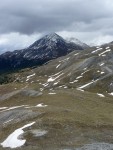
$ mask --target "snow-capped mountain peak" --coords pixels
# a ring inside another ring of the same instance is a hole
[[[47,35],[44,37],[48,40],[52,40],[50,41],[56,42],[56,41],[61,39],[62,40],[64,41],[64,39],[57,34],[55,33],[51,33]]]
[[[51,33],[47,35],[46,35],[32,44],[29,48],[31,48],[35,49],[43,46],[46,45],[47,47],[56,46],[56,43],[61,42],[65,42],[65,40],[61,37],[55,33]]]

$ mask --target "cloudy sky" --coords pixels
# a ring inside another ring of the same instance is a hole
[[[3,51],[18,49],[23,48],[30,45],[30,44],[44,35],[53,32],[57,33],[65,38],[72,37],[78,38],[80,40],[89,44],[101,44],[101,43],[113,41],[113,0],[55,0],[0,0],[0,53],[5,52]]]

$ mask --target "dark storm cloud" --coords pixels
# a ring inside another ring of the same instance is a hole
[[[79,39],[88,44],[92,43],[95,44],[100,44],[108,42],[113,41],[113,0],[0,0],[0,53],[11,50],[24,48],[28,46],[33,42],[38,39],[44,34],[51,32],[56,32],[60,35],[65,38],[74,37]]]
[[[46,32],[67,30],[70,31],[82,31],[82,32],[98,30],[106,30],[105,32],[109,32],[109,30],[107,31],[106,28],[111,28],[113,24],[112,18],[113,16],[112,9],[113,11],[113,4],[112,0],[56,0],[58,1],[50,0],[0,0],[0,32],[1,34],[5,33],[18,32],[22,34],[44,33]]]

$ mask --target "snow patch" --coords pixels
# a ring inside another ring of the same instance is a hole
[[[105,54],[101,56],[103,57],[107,56],[105,55]]]
[[[113,92],[109,93],[108,94],[112,96],[113,96]]]
[[[56,69],[60,67],[61,64],[60,64],[56,66]]]
[[[48,82],[52,82],[56,79],[51,77],[46,81]]]
[[[78,88],[76,89],[82,92],[83,92],[85,91],[80,88]]]
[[[40,91],[43,91],[45,89],[41,88],[40,87]]]
[[[31,123],[23,126],[23,127],[16,129],[13,133],[9,135],[5,141],[0,144],[4,147],[15,148],[20,147],[25,144],[26,140],[24,139],[25,140],[19,139],[19,136],[23,134],[24,133],[23,129],[27,128],[33,125],[35,122],[33,122]]]
[[[76,54],[73,55],[76,56],[80,53],[76,53]]]
[[[0,111],[1,112],[7,111],[19,108],[26,106],[29,106],[27,105],[22,105],[20,106],[16,106],[10,107],[7,109]]]
[[[48,83],[42,84],[45,88],[46,87],[48,86]]]
[[[104,48],[99,48],[96,50],[91,52],[91,53],[95,53],[103,49]]]
[[[60,86],[58,87],[60,88],[64,87],[62,86],[64,85]]]
[[[11,119],[5,122],[3,123],[6,124],[12,121],[14,119]]]
[[[73,80],[75,81],[69,82],[72,84],[78,82],[78,80]]]
[[[27,76],[26,82],[27,80],[28,82],[30,78],[36,75],[35,72],[34,74]]]
[[[65,59],[58,62],[64,62],[69,60],[71,58],[69,57]]]
[[[78,87],[78,89],[82,89],[98,81],[98,79],[94,81],[92,81],[86,84],[81,86],[82,87]]]
[[[96,94],[101,97],[106,97],[102,94],[98,93]]]
[[[104,74],[106,72],[101,72],[101,74]]]
[[[111,51],[111,49],[107,49],[107,50],[99,54],[99,56],[100,56],[106,53]]]
[[[82,89],[92,84],[94,82],[92,81],[78,88],[81,89]]]
[[[0,107],[0,110],[7,109],[9,107]]]
[[[47,93],[50,95],[55,95],[57,93]]]
[[[47,107],[49,105],[45,105],[42,103],[39,104],[35,106],[38,107]]]
[[[75,79],[79,79],[83,77],[84,76],[79,76]]]
[[[87,70],[87,67],[83,69],[83,70]]]
[[[51,77],[46,81],[48,82],[52,82],[56,80],[58,78],[64,74],[65,73],[62,73],[56,77],[55,78]]]
[[[54,77],[60,74],[62,71],[61,71],[57,73],[50,76],[50,77]]]
[[[86,74],[85,73],[89,71],[90,70],[87,70],[82,73],[80,74],[82,75]]]
[[[57,85],[59,82],[60,81],[56,82],[52,85]]]
[[[65,86],[64,85],[64,89],[67,89],[69,87]]]
[[[101,63],[100,66],[102,66],[106,63]]]
[[[110,47],[106,47],[105,49],[110,49]]]

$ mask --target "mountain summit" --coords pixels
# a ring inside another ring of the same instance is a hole
[[[44,45],[49,46],[54,46],[57,44],[55,43],[61,42],[65,42],[65,40],[61,37],[55,33],[50,33],[52,34],[49,34],[45,36],[39,40],[35,42],[30,46],[28,47],[31,48],[35,48],[33,49],[38,48],[40,48],[38,47]]]
[[[51,33],[53,34],[49,34],[36,41],[31,45],[27,48],[20,50],[16,50],[12,52],[7,52],[1,55],[0,56],[0,70],[9,70],[9,68],[12,70],[26,68],[26,67],[30,67],[34,66],[41,65],[53,59],[66,55],[71,52],[75,50],[82,50],[85,48],[81,45],[73,43],[75,42],[70,42],[65,40],[61,37],[55,33]]]

